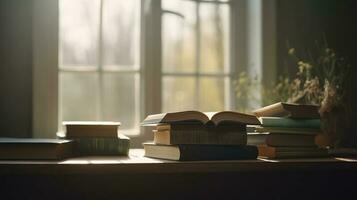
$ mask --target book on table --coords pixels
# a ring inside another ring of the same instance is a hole
[[[267,132],[269,133],[248,133],[247,140],[247,144],[252,145],[266,145],[274,147],[320,147],[324,145],[323,141],[316,138],[318,137],[322,137],[321,134],[316,135],[310,134],[293,134],[275,133],[271,133]]]
[[[260,124],[259,120],[253,115],[246,114],[232,111],[210,112],[205,112],[207,113],[196,111],[184,111],[180,112],[164,113],[152,115],[147,116],[141,124],[141,125],[145,126],[156,125],[162,123],[166,124],[179,123],[189,123],[194,122],[196,123],[217,125],[225,123],[232,123],[249,124],[256,125]]]
[[[319,106],[315,105],[303,104],[295,104],[289,103],[279,102],[274,104],[263,107],[253,111],[254,114],[258,117],[281,117],[300,118],[320,118],[319,111]]]
[[[65,128],[64,134],[58,134],[58,137],[62,138],[71,139],[75,141],[74,151],[76,155],[82,156],[95,155],[128,155],[130,144],[130,139],[124,135],[119,133],[119,127],[121,124],[120,122],[104,121],[64,121],[63,124]]]
[[[246,129],[245,125],[238,124],[234,124],[222,126],[209,127],[203,124],[199,124],[163,124],[157,125],[155,130],[153,130],[154,136],[154,143],[161,144],[171,145],[172,144],[226,144],[245,145],[247,140]]]
[[[199,145],[195,144],[167,145],[162,145],[151,143],[144,143],[145,156],[148,157],[163,159],[183,161],[194,161],[217,160],[233,160],[252,159],[256,159],[258,155],[258,151],[257,147],[253,146],[243,145]]]
[[[118,133],[118,128],[121,124],[120,122],[102,121],[64,121],[63,123],[65,130],[65,134],[66,138],[75,138],[90,137],[94,137],[99,138],[106,137],[110,138],[117,137]]]
[[[264,145],[258,145],[259,157],[266,158],[274,159],[291,158],[308,158],[323,157],[327,157],[329,156],[328,151],[329,150],[321,148],[305,147],[275,147]]]
[[[0,138],[0,159],[5,160],[61,160],[72,156],[73,140],[53,139],[26,138]]]

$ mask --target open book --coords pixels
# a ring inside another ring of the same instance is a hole
[[[152,115],[147,116],[145,120],[140,124],[144,126],[156,125],[162,123],[167,123],[169,124],[174,123],[195,122],[199,122],[203,124],[212,123],[217,125],[223,122],[230,122],[244,124],[259,125],[260,123],[258,119],[253,115],[245,114],[237,112],[231,111],[213,112],[209,112],[205,113],[197,111],[184,111],[180,112],[165,113]]]

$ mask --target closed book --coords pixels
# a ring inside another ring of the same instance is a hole
[[[319,119],[296,119],[280,117],[260,117],[259,119],[261,123],[261,126],[266,127],[279,127],[296,128],[300,128],[315,129],[320,130],[321,124],[321,120]]]
[[[300,118],[320,118],[319,111],[319,106],[315,105],[303,104],[295,104],[289,103],[279,102],[274,104],[263,107],[252,112],[257,116],[260,117],[281,117]]]
[[[61,160],[72,156],[73,141],[69,140],[55,139],[48,139],[26,138],[0,138],[0,159],[5,160]]]
[[[224,144],[245,145],[247,142],[247,137],[246,132],[232,131],[224,131],[220,132],[203,130],[163,130],[159,131],[157,130],[153,130],[154,136],[154,143],[159,144],[173,145],[174,144]]]
[[[216,160],[233,160],[252,159],[256,159],[258,155],[258,151],[257,147],[253,146],[239,145],[159,145],[152,143],[144,143],[145,156],[155,158],[172,160],[187,161],[193,161]]]
[[[321,132],[323,131],[319,129],[305,128],[301,128],[283,127],[271,127],[253,126],[255,127],[250,127],[249,133],[250,132],[263,133],[267,132],[274,133],[295,134],[302,134],[315,135],[323,133]]]
[[[103,156],[108,155],[127,156],[129,151],[130,145],[130,139],[127,137],[123,135],[119,134],[116,138],[105,138],[107,137],[99,138],[79,138],[75,139],[74,153],[78,156],[90,156],[94,155]]]
[[[328,157],[329,155],[327,149],[319,148],[289,147],[273,147],[262,145],[258,147],[259,153],[259,157],[275,159],[284,158],[309,158],[324,157]]]
[[[325,141],[320,138],[324,137],[319,134],[320,135],[308,135],[294,134],[272,133],[248,133],[247,140],[247,144],[250,145],[266,145],[274,147],[311,147],[326,146]]]
[[[118,135],[118,127],[119,127],[121,123],[120,122],[100,121],[64,121],[63,124],[65,128],[65,137],[68,138],[73,138],[94,137],[101,137],[99,138],[107,137],[111,138],[115,137],[115,139]]]
[[[154,130],[154,139],[155,143],[162,144],[237,144],[241,145],[246,144],[246,125],[242,124],[232,123],[226,123],[215,126],[197,123],[174,123],[172,124],[160,124],[156,126],[156,130]]]

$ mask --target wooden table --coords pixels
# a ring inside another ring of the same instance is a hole
[[[143,149],[132,149],[128,157],[89,157],[73,158],[62,161],[0,161],[0,178],[2,194],[11,197],[31,197],[36,196],[50,198],[73,198],[77,199],[90,198],[111,199],[119,197],[123,199],[132,198],[178,199],[205,198],[215,199],[223,197],[232,198],[244,197],[249,198],[301,198],[305,197],[312,198],[339,198],[354,194],[354,190],[357,179],[357,159],[345,158],[298,159],[272,160],[264,159],[232,161],[199,161],[182,162],[154,159],[143,157]]]

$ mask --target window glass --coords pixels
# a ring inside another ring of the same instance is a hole
[[[163,97],[163,102],[162,108],[163,112],[172,112],[186,110],[190,110],[197,109],[195,105],[196,105],[197,100],[195,97],[196,85],[194,77],[175,77],[167,76],[163,78],[162,86],[163,90],[162,89]]]
[[[103,46],[102,50],[103,58],[103,64],[104,68],[112,66],[116,66],[121,69],[132,69],[138,67],[138,58],[139,50],[138,52],[139,42],[139,13],[140,9],[139,1],[109,0],[105,0],[103,3],[103,27],[102,31],[103,37]]]
[[[87,66],[98,66],[98,56],[97,52],[98,48],[99,16],[100,8],[100,0],[78,0],[74,1],[70,0],[59,0],[59,26],[60,48],[60,66],[76,66],[80,67]]]
[[[73,121],[77,120],[81,121],[86,120],[99,120],[98,117],[99,108],[98,105],[99,95],[98,90],[99,82],[99,78],[97,73],[89,72],[62,72],[59,77],[60,85],[60,107],[61,111],[62,121]]]
[[[138,93],[139,81],[139,74],[107,73],[104,73],[103,78],[102,98],[103,109],[103,113],[102,120],[109,120],[120,121],[123,125],[119,128],[122,130],[138,129],[139,120],[138,117],[139,110],[138,112],[139,97]]]
[[[196,45],[195,47],[196,39],[195,30],[196,26],[195,7],[195,3],[190,1],[171,0],[167,1],[162,1],[164,13],[162,17],[162,54],[163,72],[192,72],[196,71]]]
[[[139,57],[140,0],[78,0],[74,1],[68,0],[59,0],[59,47],[60,61],[59,72],[60,80],[59,89],[60,91],[59,96],[60,122],[72,120],[77,120],[81,121],[86,120],[92,121],[93,120],[119,121],[122,123],[121,130],[125,130],[130,133],[138,132],[140,111],[139,106],[140,77],[139,66]]]
[[[200,71],[208,73],[221,73],[229,71],[228,64],[228,32],[229,34],[228,25],[229,9],[227,4],[215,4],[205,3],[200,5],[199,13],[200,21],[200,35],[201,33],[200,42]]]

